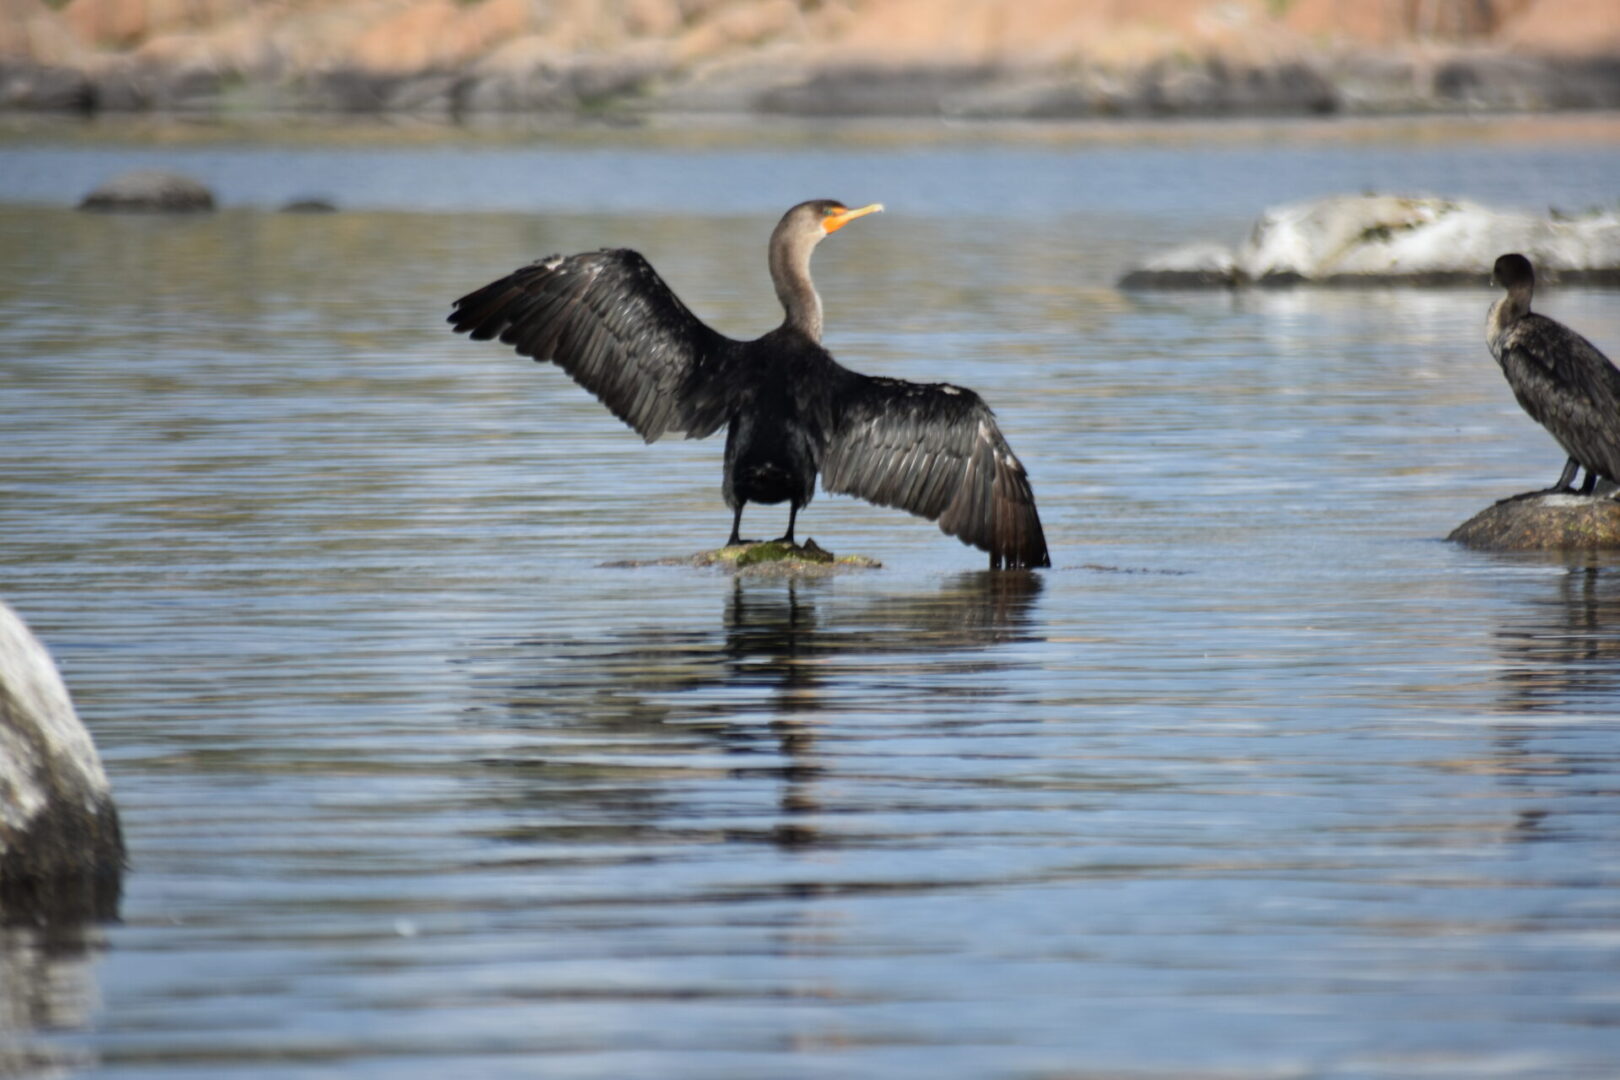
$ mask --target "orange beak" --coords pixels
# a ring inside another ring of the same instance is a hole
[[[874,203],[858,209],[843,209],[839,212],[822,218],[822,222],[825,233],[830,234],[836,231],[852,220],[876,212],[880,212],[885,208],[879,203]]]

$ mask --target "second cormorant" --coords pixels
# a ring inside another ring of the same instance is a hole
[[[1555,438],[1569,456],[1560,478],[1547,492],[1571,492],[1579,469],[1587,470],[1580,494],[1591,494],[1598,478],[1620,483],[1620,371],[1591,342],[1561,323],[1530,311],[1535,279],[1533,265],[1521,254],[1503,254],[1494,265],[1492,281],[1507,293],[1490,308],[1486,328],[1487,343],[1521,406]]]
[[[812,200],[790,208],[775,228],[769,244],[769,272],[786,316],[780,326],[752,342],[734,340],[708,327],[684,305],[640,254],[627,248],[544,258],[457,300],[448,321],[477,340],[498,338],[528,357],[557,364],[649,443],[671,432],[699,439],[727,427],[722,494],[734,515],[729,544],[740,543],[740,522],[746,502],[790,504],[786,541],[792,543],[797,512],[812,500],[818,471],[825,488],[935,520],[941,530],[989,553],[991,569],[1051,565],[1029,480],[981,397],[966,388],[863,375],[840,366],[821,345],[822,305],[808,273],[811,252],[823,238],[881,205],[850,209],[836,200]]]

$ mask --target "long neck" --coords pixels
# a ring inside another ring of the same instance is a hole
[[[820,237],[779,228],[772,238],[769,250],[769,268],[775,291],[786,313],[784,326],[799,330],[812,341],[820,343],[822,329],[822,305],[809,274],[810,254]]]
[[[1524,283],[1515,285],[1508,289],[1506,295],[1494,304],[1489,313],[1486,332],[1488,341],[1493,341],[1516,322],[1529,314],[1533,288],[1532,284]]]

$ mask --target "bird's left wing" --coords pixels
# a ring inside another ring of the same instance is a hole
[[[846,373],[831,401],[822,464],[822,483],[829,492],[849,494],[937,521],[941,530],[989,553],[992,568],[1050,566],[1050,558],[1026,471],[1003,437],[988,406],[971,390],[946,384],[925,384]]]
[[[448,319],[455,329],[479,340],[497,338],[536,360],[554,362],[650,443],[668,432],[683,432],[691,438],[705,437],[722,427],[728,418],[726,370],[735,356],[738,343],[708,327],[689,310],[640,254],[624,248],[541,259],[457,300]]]

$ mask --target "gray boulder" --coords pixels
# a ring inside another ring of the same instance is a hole
[[[109,179],[87,194],[79,204],[79,209],[102,211],[144,211],[177,212],[206,211],[214,209],[215,201],[212,192],[201,183],[185,175],[164,170],[133,170]]]
[[[78,718],[66,688],[45,648],[12,609],[0,602],[0,922],[106,917],[115,915],[125,852],[118,815],[92,738]]]

